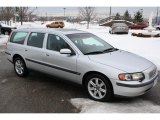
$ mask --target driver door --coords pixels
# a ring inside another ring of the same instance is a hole
[[[79,75],[79,72],[78,74],[76,64],[77,60],[77,56],[75,53],[74,55],[62,54],[61,55],[60,50],[65,48],[69,49],[73,52],[74,52],[68,43],[61,37],[57,35],[52,34],[48,34],[48,36],[46,46],[45,59],[44,57],[45,63],[49,64],[46,67],[46,71],[51,74],[55,76],[61,77],[67,79],[74,81],[75,80],[77,75]]]

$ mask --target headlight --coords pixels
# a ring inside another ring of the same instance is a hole
[[[118,75],[119,79],[120,80],[125,81],[129,81],[136,80],[134,81],[138,80],[136,81],[141,80],[143,80],[145,77],[143,73],[139,72],[137,73],[123,73]]]

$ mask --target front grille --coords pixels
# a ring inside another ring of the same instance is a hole
[[[149,72],[149,77],[150,79],[154,77],[156,74],[157,69],[156,68],[154,69],[153,70]]]

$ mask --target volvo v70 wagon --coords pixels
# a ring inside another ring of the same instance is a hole
[[[12,32],[9,40],[7,45],[6,52],[9,61],[13,62],[15,71],[18,76],[22,77],[26,76],[29,70],[36,70],[48,74],[59,77],[82,85],[90,97],[95,100],[104,101],[109,101],[115,95],[130,97],[138,96],[144,94],[153,87],[157,83],[158,77],[158,72],[156,66],[151,62],[139,56],[132,53],[115,48],[109,44],[105,41],[93,34],[86,32],[78,30],[72,29],[32,29],[18,29]]]

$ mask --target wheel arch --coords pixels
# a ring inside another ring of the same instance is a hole
[[[82,85],[84,88],[85,82],[86,77],[90,75],[91,74],[99,74],[106,78],[106,81],[107,79],[112,87],[113,90],[113,86],[112,83],[108,77],[104,74],[100,72],[96,71],[89,71],[83,75],[82,81]]]
[[[25,61],[22,56],[18,54],[14,54],[13,57],[13,63],[14,61],[17,57],[18,57],[22,59],[24,61]]]

